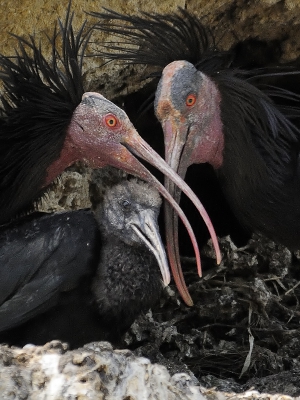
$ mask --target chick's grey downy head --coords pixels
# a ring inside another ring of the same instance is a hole
[[[125,243],[129,245],[143,245],[143,242],[137,233],[133,226],[138,229],[147,223],[147,219],[150,214],[152,221],[157,221],[162,201],[158,191],[145,182],[139,180],[133,179],[131,180],[123,180],[122,182],[107,189],[102,202],[95,211],[96,218],[101,230],[107,237],[114,236],[119,238]]]

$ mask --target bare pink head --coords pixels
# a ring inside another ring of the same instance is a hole
[[[222,163],[222,154],[224,145],[220,112],[220,96],[217,88],[213,81],[199,71],[190,63],[186,61],[174,61],[165,67],[157,89],[155,100],[155,111],[164,131],[165,151],[165,160],[180,177],[184,179],[188,166],[195,163],[209,163],[215,168],[219,168]],[[178,222],[170,207],[166,207],[166,224],[172,227],[168,231],[169,236],[168,243],[175,243],[172,252],[177,253],[176,257],[179,258],[177,241],[178,235]],[[181,192],[166,176],[165,185],[176,201],[180,201]],[[210,220],[204,218],[217,251],[217,263],[221,259],[217,241]]]
[[[98,93],[88,92],[83,95],[81,102],[74,111],[60,156],[48,169],[45,185],[49,183],[68,166],[79,160],[94,168],[99,168],[108,165],[122,169],[152,184],[171,205],[182,220],[187,229],[193,243],[198,263],[200,264],[200,256],[196,240],[190,225],[181,209],[166,189],[148,170],[137,158],[143,159],[157,168],[187,195],[196,206],[201,214],[207,219],[208,217],[200,201],[187,185],[153,149],[140,137],[124,111]],[[167,247],[171,266],[176,284],[185,302],[191,306],[192,302],[182,276],[180,262],[173,251],[173,245],[167,241]],[[170,227],[166,226],[167,233]],[[170,237],[169,232],[166,237]]]

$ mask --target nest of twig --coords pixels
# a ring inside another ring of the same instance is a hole
[[[208,376],[224,379],[232,379],[242,387],[246,387],[249,380],[253,378],[260,378],[299,367],[300,345],[300,312],[299,303],[300,287],[299,280],[300,276],[299,255],[258,235],[254,236],[244,248],[237,248],[228,237],[220,240],[223,257],[222,265],[216,267],[210,245],[203,252],[204,277],[199,281],[193,259],[183,259],[186,280],[195,305],[190,308],[184,305],[172,289],[167,290],[160,304],[148,314],[139,318],[125,337],[126,344],[138,354],[149,357],[153,361],[164,363],[174,372],[185,365],[201,382]]]

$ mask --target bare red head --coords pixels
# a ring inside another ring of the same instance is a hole
[[[200,263],[199,252],[195,238],[189,223],[182,211],[169,193],[138,159],[138,157],[148,162],[157,168],[191,199],[205,219],[209,219],[200,201],[186,184],[154,150],[140,137],[124,111],[98,93],[89,92],[84,94],[81,102],[74,111],[60,156],[48,169],[47,179],[45,185],[49,183],[69,165],[79,160],[83,161],[92,168],[99,168],[109,165],[122,169],[152,184],[168,201],[181,218],[188,231],[193,243],[198,263]],[[167,241],[167,245],[171,266],[177,287],[186,303],[191,305],[192,301],[187,290],[183,279],[179,260],[173,251],[173,245]],[[167,225],[166,231],[170,230]]]
[[[176,61],[171,63],[164,69],[162,77],[158,85],[155,101],[155,111],[158,118],[162,125],[164,131],[166,160],[170,166],[184,177],[188,166],[195,163],[203,163],[208,162],[215,168],[221,167],[222,161],[223,139],[220,111],[220,96],[217,88],[213,81],[195,68],[192,64],[186,61]]]
[[[195,163],[209,163],[215,168],[221,167],[222,162],[223,138],[220,111],[220,96],[216,85],[205,75],[199,71],[190,63],[186,61],[175,61],[165,67],[157,89],[155,100],[155,112],[163,127],[165,146],[165,158],[168,164],[184,179],[188,166]],[[172,243],[176,243],[173,250],[177,251],[178,226],[177,218],[167,206],[166,211],[166,223],[171,227],[168,232],[171,236],[167,239]],[[165,186],[178,203],[182,192],[166,177]],[[220,262],[220,257],[218,253],[216,261]],[[208,222],[207,227],[211,228]]]

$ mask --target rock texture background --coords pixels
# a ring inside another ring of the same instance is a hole
[[[203,18],[203,22],[211,28],[219,48],[226,49],[248,39],[258,39],[267,43],[266,51],[262,51],[255,56],[265,58],[266,62],[287,62],[297,60],[300,54],[300,0],[294,0],[185,0],[153,0],[149,2],[130,0],[126,1],[114,0],[73,0],[72,8],[75,14],[75,29],[86,19],[85,11],[99,11],[104,7],[131,14],[139,11],[160,12],[176,11],[178,7],[187,8]],[[58,344],[35,349],[30,347],[23,350],[0,347],[0,392],[5,394],[4,399],[73,399],[124,398],[128,399],[156,398],[157,394],[144,390],[142,396],[137,398],[137,392],[110,392],[106,385],[111,378],[110,367],[104,366],[102,355],[97,346],[69,353],[63,345]],[[35,34],[46,44],[45,35],[51,33],[58,16],[63,19],[68,4],[67,0],[36,1],[28,0],[0,0],[1,11],[0,18],[0,52],[9,55],[14,54],[15,40],[10,34],[21,35]],[[107,97],[121,104],[125,96],[138,90],[142,84],[136,79],[134,66],[125,67],[113,64],[100,68],[104,60],[96,57],[86,58],[85,68],[86,89],[99,91]],[[39,209],[51,211],[89,207],[93,180],[90,171],[78,166],[64,173],[38,205]],[[167,372],[159,367],[150,367],[147,362],[142,361],[144,378],[147,383],[151,381],[153,374],[149,372],[149,368],[164,376],[164,397],[157,398],[176,399],[186,398],[190,399],[215,398],[271,398],[270,396],[249,392],[239,396],[198,389],[184,376],[171,379]],[[48,375],[52,367],[43,361],[41,366],[40,357],[49,352],[57,358],[55,370],[57,382],[62,382],[61,372],[67,368],[67,374],[77,377],[68,381],[60,394],[42,392],[54,383]],[[120,385],[127,381],[120,379],[120,368],[129,368],[127,362],[136,362],[131,354],[121,353],[114,354],[110,348],[105,350],[117,362],[115,370]],[[296,384],[299,374],[287,372],[287,376],[282,378],[285,383],[279,390],[290,394],[300,393]],[[89,48],[91,54],[96,52],[100,42],[112,39],[99,33],[94,36]],[[141,342],[143,329],[134,327],[126,342],[132,344],[134,334]],[[224,392],[241,391],[242,386],[236,386],[228,381],[223,386]],[[206,377],[206,386],[222,386],[222,382]],[[293,358],[296,368],[300,367],[298,351],[294,349]],[[264,386],[261,380],[259,389],[269,391],[273,383]],[[168,326],[171,343],[177,333]],[[245,46],[247,57],[251,58],[252,47]],[[181,352],[187,352],[194,346],[190,343],[191,347],[181,348]],[[230,297],[224,290],[223,301]],[[211,277],[218,277],[223,276],[220,271]],[[228,309],[228,317],[233,314],[234,309]],[[197,336],[193,333],[190,337],[190,342]],[[137,385],[140,378],[132,378]],[[211,283],[211,287],[215,290],[217,285]],[[275,375],[274,381],[282,379]],[[251,266],[251,255],[247,263]],[[295,327],[293,334],[298,337]],[[204,287],[209,297],[209,289]],[[292,353],[291,346],[286,351]],[[296,347],[300,344],[297,338]],[[258,292],[263,290],[257,286]],[[125,359],[125,367],[121,364]],[[71,365],[69,370],[65,365]]]
[[[179,6],[191,11],[203,18],[203,22],[211,28],[215,36],[218,47],[226,49],[238,42],[250,38],[257,38],[262,40],[278,42],[281,61],[295,60],[299,55],[300,41],[300,28],[299,24],[300,4],[299,0],[214,0],[210,1],[202,0],[154,0],[149,2],[130,0],[126,1],[114,0],[73,0],[72,7],[75,13],[75,27],[79,27],[86,18],[85,11],[99,11],[104,7],[128,14],[136,13],[140,11],[153,12],[167,12],[176,11]],[[11,54],[14,50],[14,40],[9,34],[22,35],[35,33],[38,37],[51,33],[57,17],[63,18],[69,0],[38,1],[24,0],[18,0],[13,3],[7,0],[0,0],[1,9],[0,24],[1,33],[0,46],[0,53]],[[124,88],[124,73],[119,75],[119,68],[110,66],[100,72],[104,75],[102,91],[104,95],[112,98],[117,95],[117,88]],[[100,78],[98,67],[102,64],[102,60],[93,58],[88,60],[86,67],[88,74],[88,85],[95,89]],[[109,39],[106,34],[99,33],[95,39],[96,42]],[[135,78],[126,82],[126,91],[131,91]],[[95,46],[91,45],[90,51],[94,50]]]

